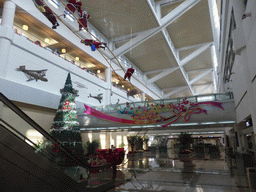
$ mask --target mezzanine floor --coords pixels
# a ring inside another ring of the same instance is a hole
[[[124,160],[123,165],[118,167],[117,180],[124,180],[124,183],[108,192],[152,191],[173,192],[256,192],[255,188],[250,190],[246,175],[239,173],[236,168],[229,168],[224,160],[194,160],[194,167],[183,167],[183,163],[176,159],[170,158],[169,152],[160,154],[159,153],[147,155],[138,155]]]

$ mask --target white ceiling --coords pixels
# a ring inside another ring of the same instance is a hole
[[[215,93],[214,83],[212,51],[214,43],[208,0],[155,0],[152,5],[150,0],[96,0],[82,0],[83,6],[91,16],[90,23],[98,29],[109,41],[114,43],[115,47],[113,50],[116,56],[124,56],[130,60],[148,79],[148,83],[153,83],[163,92],[163,98],[183,97],[201,94]]]
[[[128,58],[132,64],[142,72],[142,75],[146,76],[146,84],[154,83],[160,90],[158,94],[165,98],[185,97],[200,94],[208,94],[216,92],[214,86],[213,63],[212,52],[214,43],[209,6],[208,0],[122,0],[81,0],[83,4],[82,8],[87,10],[91,17],[89,22],[101,32],[106,37],[108,42],[113,42],[115,48],[111,49],[115,55]],[[70,42],[60,36],[53,30],[40,23],[37,19],[22,11],[16,11],[15,22],[21,25],[25,22],[30,22],[31,28],[37,30],[36,33],[42,36],[51,36],[59,42],[52,48],[69,47],[68,52],[75,57],[77,54],[82,55],[81,60],[92,61],[100,70],[105,67],[94,58],[92,58],[74,45],[69,46]],[[128,82],[123,83],[128,85]]]

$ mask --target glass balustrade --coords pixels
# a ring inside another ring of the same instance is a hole
[[[184,98],[186,98],[186,100],[192,103],[200,102],[213,101],[218,101],[231,100],[233,99],[233,95],[232,92],[227,92],[229,93],[224,93],[214,94],[204,95],[187,97],[171,99],[167,99],[155,100],[139,102],[126,103],[118,104],[114,104],[102,106],[97,106],[93,107],[97,110],[102,111],[121,110],[125,109],[123,108],[132,107],[146,106],[157,105],[164,105],[172,103],[175,104],[182,103]],[[80,109],[81,111],[83,110],[81,109]]]

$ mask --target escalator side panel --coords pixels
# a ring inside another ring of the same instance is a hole
[[[13,133],[7,133],[9,132],[0,126],[0,135],[5,135],[5,137],[1,137],[0,142],[0,154],[1,162],[9,162],[9,166],[13,166],[7,169],[11,171],[5,172],[5,175],[1,173],[1,177],[12,178],[10,184],[16,183],[22,189],[23,185],[24,185],[23,181],[20,181],[20,178],[22,178],[22,172],[26,172],[25,177],[28,178],[28,181],[25,181],[26,185],[26,188],[33,188],[35,183],[30,180],[35,180],[39,183],[45,183],[45,186],[50,186],[56,191],[66,191],[75,192],[76,187],[78,184],[73,180],[67,176],[61,171],[56,168],[53,163],[40,154],[35,154],[34,149],[14,135]],[[8,165],[4,165],[0,167],[3,168]],[[16,172],[20,173],[16,177]],[[30,175],[27,177],[26,174]]]

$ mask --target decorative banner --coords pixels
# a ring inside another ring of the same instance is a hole
[[[163,128],[175,122],[182,117],[185,122],[188,122],[190,119],[192,114],[199,114],[203,113],[207,114],[207,111],[198,105],[211,105],[222,109],[223,111],[222,103],[213,101],[194,103],[187,101],[187,98],[184,98],[182,103],[175,105],[172,103],[164,105],[153,104],[150,106],[148,105],[143,107],[139,106],[135,108],[127,106],[124,110],[118,110],[118,114],[130,114],[132,119],[124,119],[108,115],[94,109],[90,107],[85,104],[84,105],[86,109],[85,113],[99,118],[119,123],[139,125],[148,124],[152,124],[163,123],[167,121],[173,120],[167,124],[162,125]],[[167,118],[159,115],[164,112],[171,112],[175,114]]]

